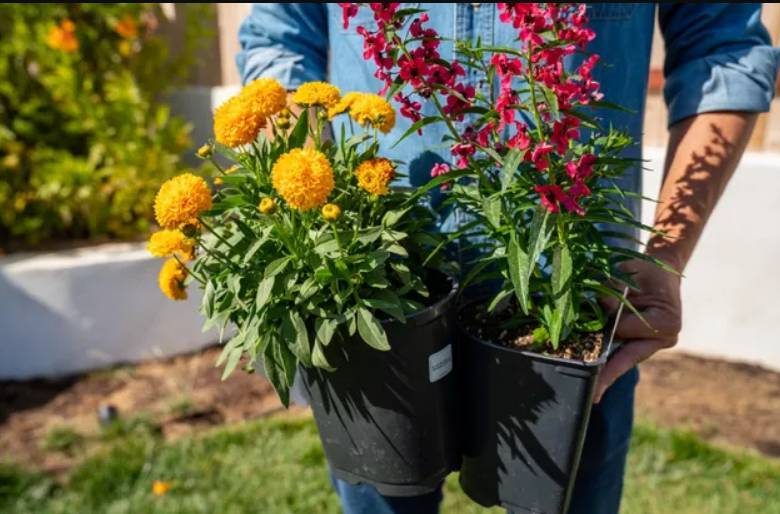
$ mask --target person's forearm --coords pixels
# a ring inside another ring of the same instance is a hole
[[[654,235],[648,243],[648,252],[667,262],[682,272],[687,264],[706,223],[718,200],[735,170],[752,132],[757,116],[753,113],[731,112],[703,113],[686,119],[671,127],[663,180],[655,215],[655,228],[664,232],[666,237]]]

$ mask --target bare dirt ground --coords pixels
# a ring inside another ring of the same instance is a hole
[[[109,404],[116,406],[123,420],[143,416],[159,429],[166,439],[173,439],[212,427],[260,417],[280,410],[281,406],[268,382],[258,375],[236,372],[225,382],[220,381],[220,370],[213,366],[220,349],[212,348],[199,353],[131,366],[124,366],[60,380],[40,380],[21,382],[0,382],[0,459],[23,463],[32,467],[57,473],[67,470],[75,461],[67,452],[44,449],[46,438],[59,428],[65,427],[88,440],[99,440],[100,430],[96,413],[100,405]],[[690,429],[706,439],[717,443],[748,448],[772,457],[780,457],[780,374],[753,366],[699,358],[677,353],[666,353],[643,365],[637,400],[637,417],[665,426]],[[82,458],[85,452],[74,452]]]

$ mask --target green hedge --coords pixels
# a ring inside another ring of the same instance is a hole
[[[165,20],[156,4],[0,4],[0,248],[28,247],[48,240],[104,238],[130,238],[149,229],[153,196],[162,182],[182,170],[181,153],[191,146],[188,125],[158,100],[186,78],[209,29],[210,6],[187,3],[182,48],[174,57],[159,30]]]

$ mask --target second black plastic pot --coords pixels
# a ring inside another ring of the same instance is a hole
[[[458,467],[460,460],[456,413],[457,384],[454,372],[454,303],[456,283],[448,277],[438,274],[428,286],[432,292],[438,291],[443,298],[435,304],[409,317],[404,325],[394,320],[383,322],[391,348],[388,352],[376,351],[358,339],[346,342],[347,361],[331,372],[315,368],[301,368],[303,383],[309,398],[328,462],[333,475],[350,483],[367,483],[375,486],[381,494],[392,496],[415,496],[435,490],[449,473]]]
[[[464,444],[460,481],[462,489],[474,501],[485,506],[501,505],[514,513],[561,514],[566,512],[573,487],[588,423],[596,381],[607,356],[592,363],[559,358],[499,346],[479,339],[459,327],[460,349],[463,353],[460,372],[464,408]]]

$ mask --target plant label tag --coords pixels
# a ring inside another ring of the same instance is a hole
[[[429,356],[429,378],[431,384],[445,377],[451,372],[453,367],[452,352],[452,347],[450,343],[442,349],[434,353]]]

